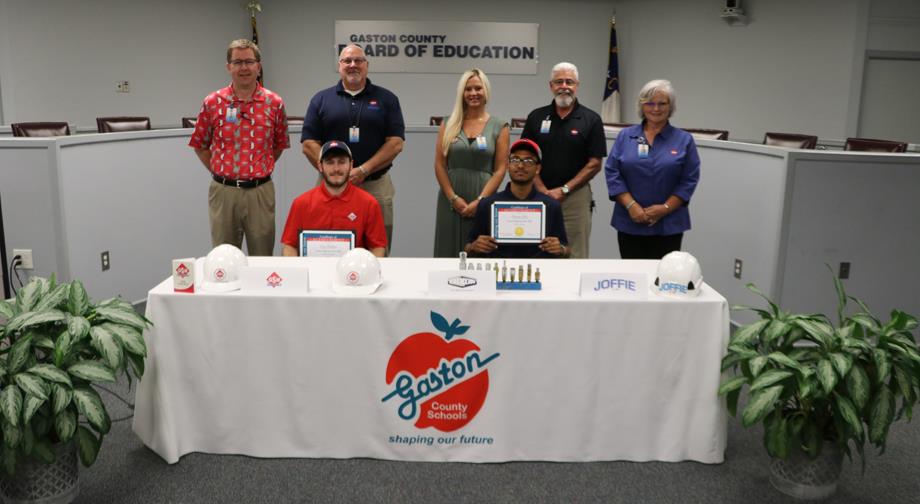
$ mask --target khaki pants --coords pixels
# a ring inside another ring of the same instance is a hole
[[[570,193],[562,202],[562,208],[568,243],[571,250],[570,258],[585,259],[589,257],[589,248],[592,218],[591,211],[591,205],[593,197],[590,185],[586,184]]]
[[[392,250],[392,239],[394,220],[393,210],[394,206],[395,189],[389,172],[378,179],[371,181],[366,181],[358,187],[363,189],[375,197],[380,205],[385,226],[388,246],[386,255],[389,256],[390,250]]]
[[[275,232],[275,192],[272,180],[255,188],[245,189],[227,186],[211,180],[208,193],[210,228],[213,247],[226,243],[241,248],[244,234],[249,256],[271,256],[274,248]]]

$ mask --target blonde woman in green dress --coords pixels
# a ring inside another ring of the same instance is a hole
[[[440,189],[437,204],[434,257],[457,257],[466,242],[479,201],[497,190],[505,176],[509,154],[510,135],[508,122],[490,116],[485,109],[491,94],[489,81],[483,70],[473,69],[464,73],[459,80],[456,99],[452,113],[440,127],[436,145],[434,169]]]

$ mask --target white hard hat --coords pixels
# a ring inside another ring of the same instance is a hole
[[[248,266],[248,261],[244,253],[238,248],[229,244],[223,244],[214,248],[206,257],[204,263],[204,277],[202,283],[202,288],[207,291],[218,292],[226,292],[240,289],[241,268]]]
[[[375,292],[382,282],[379,262],[376,256],[364,248],[355,248],[344,255],[338,260],[332,286],[334,293],[350,295],[366,295]]]
[[[696,258],[688,252],[676,251],[667,254],[659,262],[657,275],[655,279],[653,288],[657,294],[675,297],[693,297],[698,296],[701,290],[703,278],[699,264]]]

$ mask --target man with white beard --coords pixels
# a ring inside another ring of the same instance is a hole
[[[535,180],[535,186],[537,190],[561,202],[572,258],[588,258],[591,226],[591,215],[594,204],[589,181],[600,171],[602,159],[607,152],[602,120],[597,113],[579,104],[576,95],[579,83],[577,68],[572,63],[560,62],[553,67],[549,86],[554,98],[550,105],[535,109],[529,114],[521,136],[537,143],[542,151],[542,170]]]

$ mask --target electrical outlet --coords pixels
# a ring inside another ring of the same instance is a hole
[[[741,259],[735,258],[734,263],[733,274],[735,278],[740,279],[742,274],[742,266],[743,264]]]
[[[839,265],[839,270],[838,279],[848,279],[850,274],[850,262],[841,262]]]
[[[130,91],[130,85],[129,81],[124,80],[126,81],[117,81],[116,84],[116,91],[118,92],[125,93],[129,93]]]
[[[30,270],[34,268],[33,263],[32,249],[13,249],[13,256],[20,256],[20,263],[18,267],[19,269]]]
[[[106,271],[110,269],[110,255],[109,251],[103,251],[101,254],[101,265],[102,271]]]

